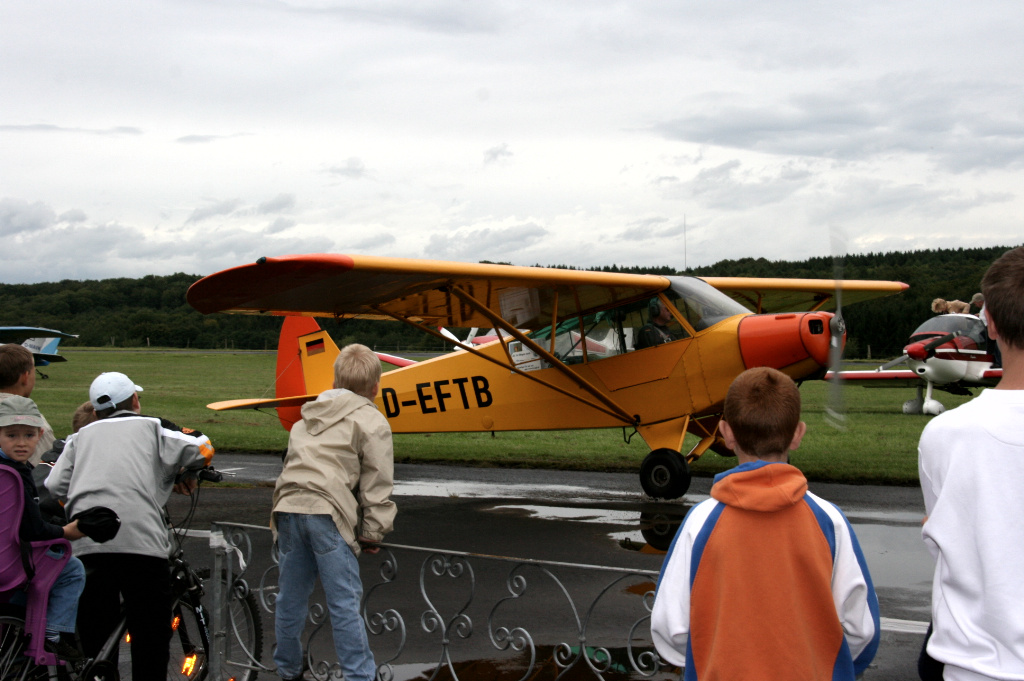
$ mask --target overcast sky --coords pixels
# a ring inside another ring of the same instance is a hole
[[[831,253],[829,231],[844,235],[850,253],[1024,243],[1024,11],[1019,1],[867,0],[846,3],[775,0],[666,0],[496,2],[489,0],[237,0],[102,1],[3,0],[0,11],[0,282],[30,282],[215,271],[277,254],[331,252],[529,264],[699,266],[727,258],[801,259]]]

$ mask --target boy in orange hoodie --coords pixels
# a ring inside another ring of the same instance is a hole
[[[800,680],[855,679],[873,659],[879,642],[878,602],[862,552],[849,522],[837,507],[809,492],[804,474],[788,463],[789,452],[798,449],[807,425],[800,421],[800,394],[792,379],[777,370],[763,367],[745,371],[730,385],[719,430],[726,444],[736,453],[738,466],[715,477],[710,499],[692,507],[669,550],[660,575],[651,621],[652,637],[664,661],[683,667],[685,680],[740,679],[754,678]]]

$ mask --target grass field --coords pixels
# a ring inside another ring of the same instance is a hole
[[[143,413],[161,416],[207,433],[220,451],[282,452],[287,447],[287,436],[273,411],[214,412],[205,408],[206,403],[233,398],[272,396],[276,357],[271,353],[252,352],[98,349],[66,349],[69,361],[42,368],[50,378],[38,381],[33,396],[60,438],[70,431],[71,414],[88,396],[88,385],[102,371],[122,371],[145,389],[140,395]],[[880,389],[848,388],[844,393],[847,428],[840,433],[824,422],[824,409],[829,387],[821,382],[808,382],[801,388],[804,420],[809,424],[804,443],[792,459],[812,480],[907,485],[917,484],[916,444],[928,417],[900,414],[902,403],[914,395],[913,389]],[[490,466],[629,471],[637,471],[648,448],[637,434],[627,444],[622,429],[582,431],[395,435],[395,461]],[[709,453],[693,466],[695,475],[710,475],[734,466],[734,460]],[[938,393],[940,400],[950,409],[969,399]]]

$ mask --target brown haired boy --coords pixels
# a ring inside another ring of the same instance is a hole
[[[652,637],[663,660],[684,667],[685,679],[854,679],[873,660],[879,641],[878,603],[867,567],[852,528],[839,508],[809,492],[804,474],[788,463],[789,452],[798,448],[807,426],[800,420],[800,395],[792,379],[775,369],[759,368],[746,371],[733,382],[727,394],[720,430],[725,442],[737,455],[738,466],[715,477],[710,499],[692,507],[671,546],[661,572],[651,620]]]
[[[23,346],[11,343],[0,345],[0,402],[15,395],[30,398],[36,383],[34,358],[32,352]],[[40,415],[43,425],[38,444],[28,462],[33,465],[39,463],[42,457],[53,445],[55,438],[53,430],[44,417]]]

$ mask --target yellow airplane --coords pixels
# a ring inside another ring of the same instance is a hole
[[[636,428],[651,450],[640,467],[641,486],[651,497],[674,498],[684,495],[690,483],[689,465],[709,449],[729,455],[717,432],[724,398],[731,381],[746,368],[775,366],[796,380],[823,377],[832,352],[846,341],[841,314],[833,315],[837,291],[847,304],[898,293],[908,287],[901,282],[676,277],[334,254],[313,254],[268,258],[206,276],[188,290],[187,301],[201,313],[226,312],[286,316],[279,347],[276,398],[264,400],[236,400],[208,405],[214,410],[275,407],[286,429],[298,419],[299,406],[332,386],[336,345],[311,317],[394,319],[452,343],[439,327],[492,327],[505,337],[485,345],[454,342],[462,350],[384,373],[377,403],[396,433],[544,430],[621,427]],[[681,453],[687,431],[700,440],[684,457]]]

